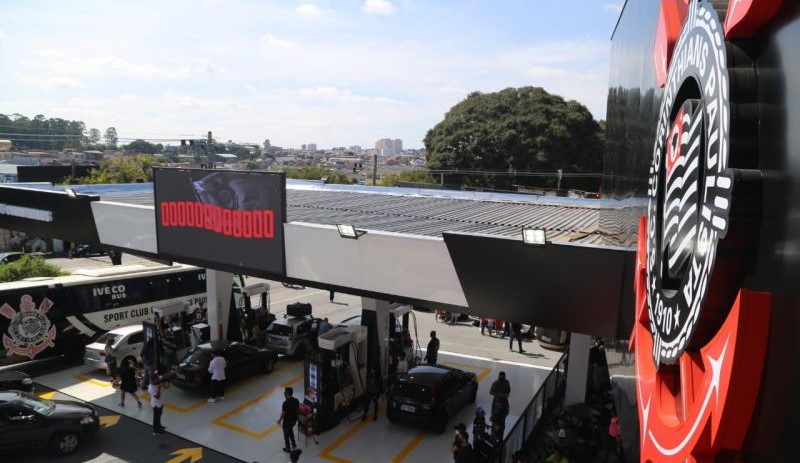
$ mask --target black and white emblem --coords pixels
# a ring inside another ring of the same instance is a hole
[[[730,144],[729,129],[729,84],[723,28],[713,7],[706,2],[692,2],[683,30],[675,47],[660,110],[652,162],[649,172],[648,195],[647,268],[648,304],[650,327],[654,337],[654,358],[657,363],[674,364],[687,347],[698,323],[707,293],[719,242],[727,234],[732,190],[732,176],[728,164]]]

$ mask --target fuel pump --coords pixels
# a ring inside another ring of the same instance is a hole
[[[315,429],[317,433],[333,428],[351,409],[351,404],[357,403],[365,391],[366,385],[367,363],[367,328],[362,326],[335,327],[318,337],[319,348],[314,356],[305,360],[305,388],[306,398],[316,410]]]
[[[258,342],[263,342],[262,338],[267,328],[276,318],[270,311],[270,284],[262,282],[246,286],[235,290],[240,292],[241,298],[237,302],[237,306],[241,322],[240,325],[243,330],[243,339],[254,339]],[[254,297],[256,300],[254,304]]]
[[[392,303],[389,310],[390,315],[389,320],[389,365],[388,370],[391,377],[396,376],[397,365],[402,352],[409,364],[414,364],[413,344],[409,327],[409,317],[412,313],[412,305]]]

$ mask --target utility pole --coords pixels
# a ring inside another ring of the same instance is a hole
[[[376,183],[377,175],[378,156],[377,152],[374,156],[373,176],[373,186],[377,186],[377,181]]]
[[[212,155],[211,149],[212,151],[212,132],[208,131],[206,150],[206,164],[210,166],[213,170],[215,164],[212,159],[213,153]]]

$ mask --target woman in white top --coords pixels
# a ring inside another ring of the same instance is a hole
[[[155,435],[164,434],[166,429],[161,423],[161,418],[163,411],[163,403],[161,397],[161,389],[160,379],[157,373],[153,373],[148,388],[148,393],[150,396],[150,401],[153,412],[153,434]]]
[[[208,370],[211,375],[211,396],[208,400],[208,402],[215,402],[218,400],[224,400],[224,383],[226,379],[225,373],[226,361],[224,357],[218,352],[212,350],[212,359],[209,364]]]

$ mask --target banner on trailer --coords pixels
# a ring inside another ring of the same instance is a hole
[[[283,225],[285,218],[285,177],[284,173],[187,169],[155,169],[155,204],[158,251],[164,256],[181,262],[240,273],[285,275],[285,268]]]

